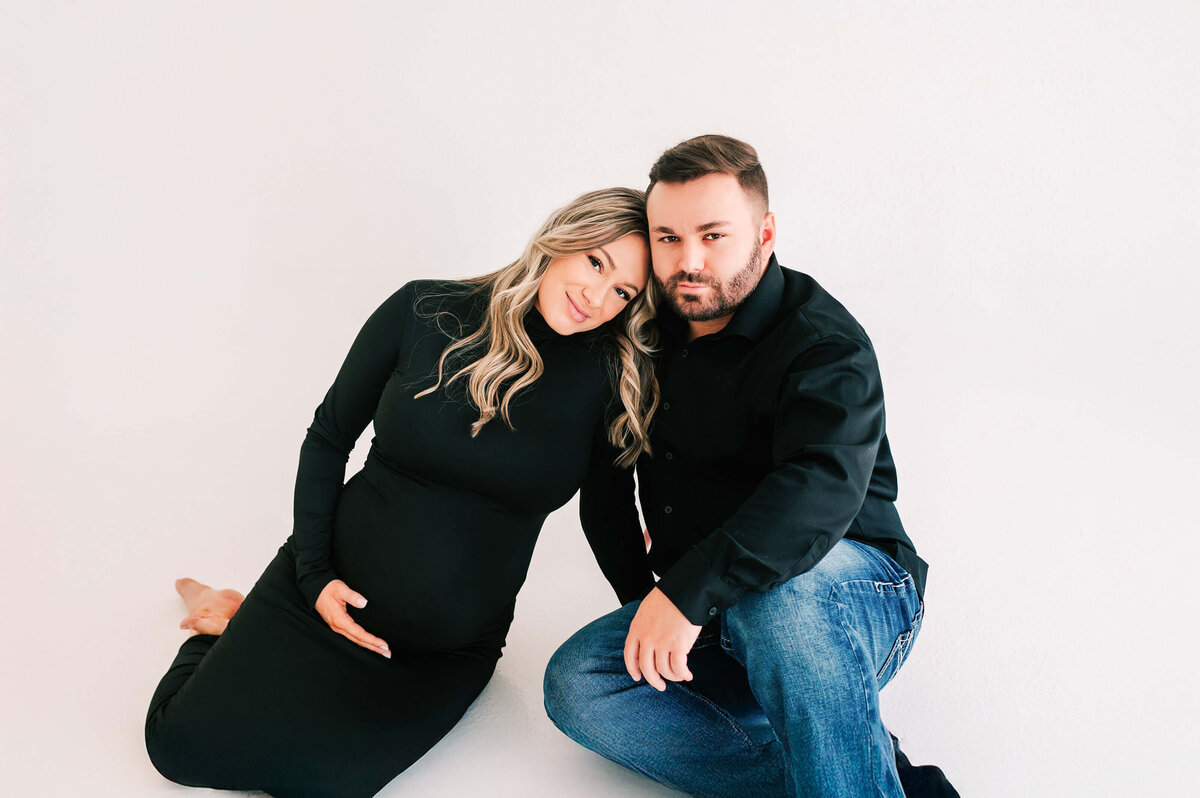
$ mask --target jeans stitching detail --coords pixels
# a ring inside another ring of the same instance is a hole
[[[863,693],[863,703],[864,715],[867,721],[866,732],[864,740],[868,760],[871,764],[872,777],[877,791],[881,798],[886,798],[881,779],[881,775],[878,771],[876,759],[871,753],[871,740],[870,729],[872,718],[870,696],[870,689],[866,676],[869,671],[863,667],[862,659],[854,645],[846,617],[847,606],[839,602],[838,618],[849,649],[857,654],[854,658],[859,668]],[[882,725],[881,717],[878,722]]]
[[[678,683],[673,683],[688,694],[700,700],[718,713],[736,733],[741,739],[744,744],[753,749],[757,747],[730,713],[706,697]]]
[[[570,739],[574,740],[598,755],[610,760],[646,777],[680,791],[685,791],[682,786],[663,776],[652,773],[630,760],[616,758],[600,751],[598,741],[591,735],[576,729],[574,735],[570,732],[551,715],[549,715],[550,720],[559,730]],[[586,738],[587,744],[578,738]]]
[[[898,635],[888,655],[876,674],[876,680],[879,681],[881,677],[891,663],[893,659],[898,658],[896,670],[902,665],[907,646],[913,635],[913,630],[909,630]]]

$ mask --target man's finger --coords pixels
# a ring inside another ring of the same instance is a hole
[[[635,682],[641,680],[642,676],[637,660],[638,652],[638,640],[631,635],[627,635],[624,650],[624,659],[627,670],[630,675]]]
[[[639,651],[638,662],[642,673],[648,684],[661,692],[665,691],[666,687],[665,683],[656,669],[655,664],[655,653],[653,648],[648,645],[642,644]]]
[[[671,666],[670,657],[670,650],[665,648],[656,650],[655,655],[655,665],[658,672],[665,680],[674,681],[679,681],[680,677],[676,674]]]
[[[687,662],[688,652],[672,651],[670,655],[672,670],[679,678],[679,680],[685,680],[689,681],[694,678],[687,666]]]

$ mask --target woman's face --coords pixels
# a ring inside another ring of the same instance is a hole
[[[536,306],[548,325],[561,336],[593,329],[613,318],[646,287],[650,268],[649,250],[645,239],[637,234],[629,234],[609,244],[572,256],[552,260],[539,283]]]

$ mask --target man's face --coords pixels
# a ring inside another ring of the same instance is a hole
[[[774,244],[774,220],[757,199],[747,195],[733,175],[711,174],[683,183],[657,183],[650,192],[647,201],[654,278],[675,311],[687,321],[706,322],[728,317],[755,288],[763,272]]]

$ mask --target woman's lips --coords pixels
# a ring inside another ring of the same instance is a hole
[[[590,316],[582,311],[569,295],[565,295],[569,304],[569,312],[577,323],[582,323],[588,320]]]

